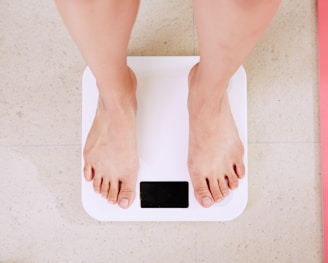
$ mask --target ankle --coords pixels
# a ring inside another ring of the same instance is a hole
[[[99,96],[98,103],[98,108],[103,114],[116,115],[117,117],[121,116],[127,116],[131,115],[135,116],[137,109],[137,101],[135,91],[134,93],[130,93],[122,94],[116,96],[112,96],[112,94],[108,94],[111,95],[106,97]]]
[[[200,71],[200,68],[197,63],[190,72],[189,77],[189,87],[188,104],[188,108],[190,113],[198,113],[202,112],[205,114],[210,114],[217,113],[220,109],[226,105],[227,101],[227,88],[229,84],[229,78],[221,78],[221,79],[213,77],[214,78],[205,78],[204,74],[202,75]]]
[[[230,78],[232,76],[220,73],[220,70],[207,69],[199,63],[191,69],[188,77],[189,87],[190,92],[197,93],[198,96],[202,96],[210,98],[214,98],[223,97],[227,88],[229,84]]]
[[[121,71],[116,74],[111,74],[114,72],[109,72],[105,79],[97,79],[97,85],[99,93],[99,100],[98,107],[103,111],[123,111],[132,107],[135,112],[136,108],[136,87],[137,81],[133,71],[127,67],[122,73]]]
[[[94,73],[97,83],[98,88],[105,88],[106,90],[111,89],[112,92],[115,92],[115,88],[118,88],[118,91],[122,90],[122,87],[117,87],[120,86],[127,87],[135,85],[136,79],[134,72],[126,65],[125,66],[113,67],[104,68]]]

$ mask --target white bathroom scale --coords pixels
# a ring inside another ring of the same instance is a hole
[[[136,187],[136,197],[130,208],[123,209],[108,202],[93,190],[92,182],[86,182],[83,175],[83,153],[82,157],[82,203],[87,213],[96,220],[103,221],[229,221],[239,216],[244,210],[247,204],[248,194],[247,153],[247,92],[246,75],[244,70],[241,66],[231,79],[228,91],[232,111],[240,136],[245,148],[244,160],[246,168],[246,176],[240,180],[238,188],[230,192],[225,199],[209,208],[204,208],[196,201],[187,166],[189,124],[187,107],[188,85],[188,74],[193,65],[199,61],[199,57],[191,56],[156,56],[154,57],[128,57],[128,64],[135,72],[138,80],[137,91],[138,108],[137,115],[137,133],[140,167]],[[96,111],[98,94],[95,80],[90,70],[86,68],[83,75],[82,130],[82,151]]]

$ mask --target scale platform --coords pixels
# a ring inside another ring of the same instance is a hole
[[[124,209],[109,203],[93,190],[92,182],[86,182],[82,174],[82,204],[87,213],[93,218],[100,221],[229,221],[239,216],[246,208],[248,196],[247,151],[247,92],[246,75],[244,70],[241,66],[231,79],[228,90],[231,107],[245,150],[244,160],[246,168],[246,175],[239,183],[239,187],[233,191],[221,202],[215,204],[209,208],[203,208],[195,199],[187,167],[188,139],[189,128],[187,107],[188,85],[188,73],[192,66],[199,61],[199,57],[191,56],[174,57],[157,56],[153,57],[128,57],[128,64],[135,72],[138,80],[137,93],[138,104],[137,121],[137,134],[140,165],[136,188],[136,198],[130,208]],[[95,80],[90,70],[86,68],[83,75],[82,116],[82,146],[84,147],[88,133],[92,124],[97,105],[98,93]],[[82,154],[82,172],[84,166]]]

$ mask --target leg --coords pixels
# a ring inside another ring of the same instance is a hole
[[[188,106],[190,118],[189,152],[188,165],[195,192],[195,197],[203,207],[209,207],[215,202],[221,201],[228,193],[230,189],[235,189],[238,185],[238,179],[243,177],[245,172],[243,161],[243,146],[234,122],[226,92],[229,80],[233,74],[238,68],[254,46],[269,24],[279,5],[279,0],[233,0],[229,1],[223,0],[194,0],[194,12],[200,47],[200,62],[193,67],[189,75],[189,91]]]
[[[135,130],[136,100],[135,92],[136,86],[136,81],[133,71],[127,67],[127,49],[130,36],[139,5],[139,0],[55,0],[58,8],[69,31],[94,75],[96,79],[99,92],[99,98],[97,112],[84,149],[84,158],[85,162],[84,173],[86,181],[93,181],[94,190],[99,193],[111,203],[118,203],[121,208],[129,208],[135,197],[135,186],[139,163]]]

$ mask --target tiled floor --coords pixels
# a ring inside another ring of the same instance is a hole
[[[29,0],[1,0],[0,17],[0,211],[0,262],[200,262],[322,262],[321,185],[318,98],[316,23],[315,0],[285,0],[269,29],[244,64],[248,73],[249,163],[249,203],[245,212],[234,221],[225,223],[100,223],[93,220],[84,212],[80,200],[81,75],[85,65],[67,33],[51,1]],[[191,0],[143,0],[130,44],[129,55],[194,55],[198,53],[197,41],[193,27]]]

